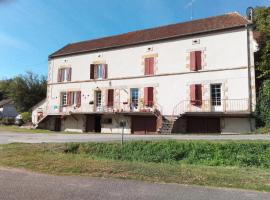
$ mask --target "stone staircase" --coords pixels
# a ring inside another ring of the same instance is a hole
[[[155,110],[154,113],[157,118],[158,123],[158,127],[159,127],[157,131],[158,133],[163,134],[171,134],[172,132],[172,128],[173,130],[174,123],[177,119],[177,117],[171,116],[166,116],[162,115],[162,114],[159,110]]]

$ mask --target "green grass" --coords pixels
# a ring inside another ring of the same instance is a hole
[[[64,152],[81,154],[82,153],[97,157],[108,159],[145,162],[166,163],[198,164],[200,165],[215,166],[228,166],[251,167],[255,167],[270,168],[270,142],[256,141],[180,141],[172,141],[142,141],[126,142],[123,147],[117,143],[70,143],[65,145]]]
[[[63,134],[81,134],[78,132],[59,132],[47,130],[39,129],[33,129],[21,128],[17,126],[14,125],[10,126],[0,125],[0,135],[1,133],[1,132],[10,131],[8,132],[21,133],[49,133],[54,134],[52,133],[60,134],[58,133]]]
[[[67,152],[67,144],[9,144],[7,145],[0,145],[0,165],[6,167],[11,167],[22,168],[38,172],[60,175],[83,175],[99,177],[109,177],[140,180],[154,182],[178,183],[183,184],[188,184],[208,186],[227,187],[239,188],[266,191],[270,191],[270,169],[268,168],[229,166],[208,166],[200,164],[192,164],[177,162],[159,162],[133,161],[114,159],[110,159],[99,156],[81,152],[73,153]],[[117,142],[110,145],[119,145]],[[154,152],[154,150],[148,154]]]

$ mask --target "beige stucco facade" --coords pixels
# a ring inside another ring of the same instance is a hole
[[[255,79],[253,54],[256,49],[256,44],[252,36],[248,37],[246,28],[230,30],[209,33],[169,40],[152,42],[150,43],[106,50],[53,58],[49,60],[47,101],[44,104],[45,108],[44,115],[66,115],[66,119],[62,121],[61,129],[67,131],[85,131],[85,115],[97,112],[93,104],[88,104],[95,101],[95,97],[94,92],[98,90],[102,92],[102,105],[105,105],[106,91],[109,89],[114,89],[114,108],[111,110],[104,109],[99,111],[103,116],[112,118],[111,124],[101,124],[101,132],[108,133],[118,133],[123,130],[119,125],[119,121],[126,120],[125,133],[131,133],[132,117],[119,114],[112,114],[115,112],[130,112],[130,105],[123,102],[130,103],[130,88],[138,88],[139,92],[139,99],[143,101],[145,87],[154,87],[154,107],[147,110],[151,112],[156,109],[160,111],[163,116],[179,116],[189,112],[203,112],[207,113],[216,112],[245,113],[245,117],[253,111],[254,111],[256,102],[255,89]],[[250,125],[249,117],[237,118],[229,118],[221,120],[221,132],[249,132],[254,124]],[[65,91],[81,91],[81,107],[71,106],[60,110],[60,94]],[[107,79],[97,80],[90,80],[90,64],[100,63],[108,65],[108,75]],[[190,84],[202,84],[202,104],[200,107],[190,105]],[[221,96],[222,102],[220,108],[213,108],[211,104],[211,84],[221,84]],[[190,71],[190,52],[198,50],[202,52],[202,69],[198,71]],[[72,67],[72,73],[71,82],[57,83],[58,70],[62,67]],[[154,57],[154,75],[144,76],[144,58],[149,56]],[[248,40],[250,43],[250,56],[248,56]],[[77,120],[69,115],[76,115]],[[248,60],[250,58],[250,67]]]

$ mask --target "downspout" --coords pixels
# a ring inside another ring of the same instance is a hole
[[[253,131],[252,120],[252,92],[251,75],[251,58],[250,53],[251,55],[250,44],[250,29],[251,25],[249,23],[247,26],[246,24],[247,32],[247,49],[248,65],[248,84],[249,106],[250,115],[249,119],[250,123],[250,130]]]

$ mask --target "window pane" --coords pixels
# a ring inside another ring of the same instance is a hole
[[[213,84],[215,85],[211,85],[211,95],[212,105],[215,106],[220,106],[221,104],[221,84]]]
[[[132,88],[131,91],[131,107],[134,108],[132,107],[137,107],[138,105],[138,95],[139,97],[138,92],[138,88]]]

